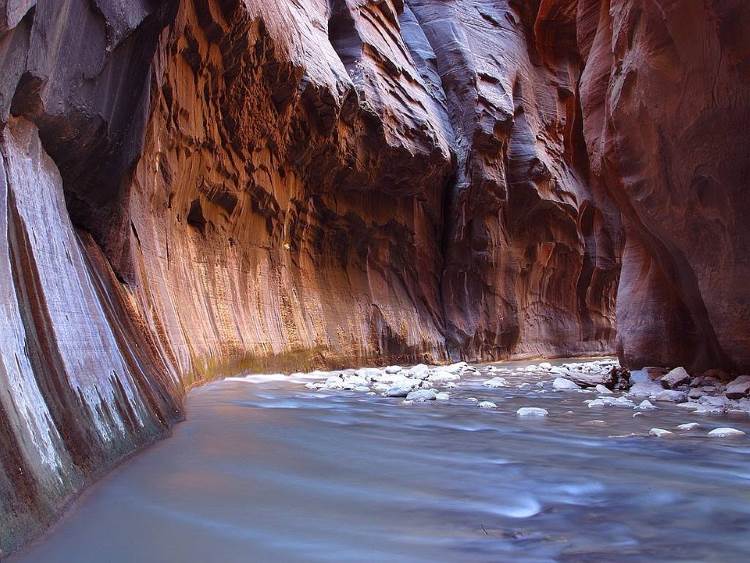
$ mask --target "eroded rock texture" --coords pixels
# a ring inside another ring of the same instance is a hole
[[[609,352],[615,345],[615,292],[621,353],[628,362],[740,368],[748,363],[747,233],[742,181],[748,162],[748,47],[739,24],[748,14],[743,2],[604,0],[288,0],[0,0],[0,323],[0,550],[9,551],[38,532],[83,485],[122,456],[163,433],[180,415],[181,396],[191,384],[246,369],[293,369],[358,364]]]
[[[604,193],[592,189],[588,179],[588,162],[583,143],[577,85],[580,67],[575,50],[563,41],[535,36],[535,10],[523,3],[463,0],[452,2],[416,0],[409,3],[434,50],[456,137],[454,143],[457,160],[455,180],[448,194],[444,272],[442,290],[449,347],[467,358],[503,357],[508,354],[569,354],[607,351],[613,338],[614,289],[618,279],[619,221]]]
[[[720,365],[739,370],[750,369],[750,293],[747,281],[750,270],[750,230],[745,219],[750,208],[746,182],[750,160],[750,39],[742,26],[750,16],[750,4],[740,1],[663,0],[659,2],[614,0],[577,2],[570,4],[569,17],[576,17],[578,47],[585,64],[580,87],[584,118],[584,133],[594,174],[605,183],[622,214],[627,238],[619,287],[617,311],[620,348],[626,362],[632,365],[685,365],[695,370]]]

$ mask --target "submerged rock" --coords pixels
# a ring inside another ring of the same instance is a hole
[[[672,432],[664,429],[658,428],[652,428],[648,431],[650,436],[659,437],[665,437],[669,436],[673,434]]]
[[[488,401],[482,401],[478,403],[478,407],[480,408],[487,409],[492,409],[497,407],[497,406],[494,402]]]
[[[609,407],[610,406],[632,408],[636,405],[631,400],[625,397],[618,397],[616,398],[608,396],[604,396],[593,400],[589,400],[585,401],[590,409],[591,408]]]
[[[549,414],[547,410],[543,408],[533,407],[521,407],[516,412],[517,416],[522,417],[545,417]]]
[[[747,434],[743,431],[729,427],[724,427],[720,428],[717,428],[708,432],[708,436],[718,438],[741,437]]]
[[[700,423],[691,422],[693,423],[687,423],[681,424],[677,426],[677,429],[681,431],[690,431],[696,429],[700,427]]]
[[[494,377],[490,379],[483,382],[483,385],[489,387],[494,388],[498,388],[507,386],[508,382],[505,378],[501,377]]]

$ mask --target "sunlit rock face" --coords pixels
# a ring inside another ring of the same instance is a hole
[[[408,4],[433,48],[455,134],[454,148],[457,162],[454,181],[447,194],[445,264],[442,291],[449,348],[468,358],[504,357],[508,354],[571,354],[609,350],[614,334],[614,296],[618,277],[620,241],[619,216],[598,184],[589,181],[588,160],[582,134],[582,118],[577,84],[581,69],[575,46],[566,37],[574,32],[566,21],[555,37],[537,33],[534,8],[523,2],[411,0]]]
[[[747,43],[737,27],[748,10],[743,3],[602,1],[428,0],[137,0],[0,0],[0,550],[7,552],[39,532],[84,485],[127,453],[161,435],[178,417],[185,388],[211,378],[253,369],[282,369],[607,352],[614,350],[617,327],[622,355],[628,363],[739,367],[749,364],[747,278],[744,173],[748,160]]]

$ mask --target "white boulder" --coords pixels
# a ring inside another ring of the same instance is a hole
[[[643,400],[636,408],[640,410],[652,410],[657,408],[648,400]]]
[[[744,436],[746,433],[743,431],[734,428],[728,427],[723,427],[714,429],[707,433],[711,437],[722,438],[737,437]]]
[[[419,390],[412,391],[406,396],[406,400],[417,402],[422,402],[431,401],[436,399],[436,392],[430,389],[417,389]]]
[[[548,416],[548,412],[546,409],[535,407],[522,407],[517,410],[516,414],[520,417],[543,417]]]
[[[571,390],[579,390],[580,388],[577,384],[570,380],[562,377],[557,377],[553,382],[553,388],[558,391]]]

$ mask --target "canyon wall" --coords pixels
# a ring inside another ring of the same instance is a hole
[[[0,438],[0,550],[9,552],[51,522],[70,497],[129,452],[162,435],[181,415],[181,398],[190,385],[243,370],[292,370],[322,366],[609,353],[616,348],[629,365],[658,364],[734,370],[750,367],[747,241],[742,180],[748,164],[748,43],[738,22],[749,15],[743,1],[535,0],[171,0],[0,0]]]

